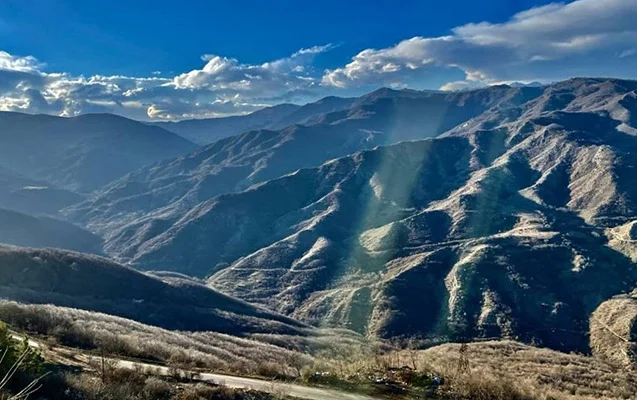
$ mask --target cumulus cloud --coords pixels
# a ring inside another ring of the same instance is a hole
[[[248,94],[259,94],[264,97],[269,94],[276,95],[286,91],[294,90],[313,85],[318,83],[314,77],[309,74],[308,68],[312,60],[316,55],[332,49],[334,45],[326,45],[302,49],[296,52],[289,57],[276,60],[258,65],[242,64],[237,59],[208,54],[201,57],[206,63],[202,69],[192,71],[176,76],[173,81],[174,88],[183,89],[202,89],[226,91]]]
[[[4,51],[0,51],[0,70],[4,70],[20,72],[36,72],[45,65],[41,63],[36,59],[32,56],[28,56],[24,57],[14,56]]]
[[[299,50],[288,57],[256,65],[244,64],[235,59],[213,55],[203,55],[202,60],[206,62],[203,67],[170,78],[154,72],[148,77],[112,76],[93,75],[89,77],[75,76],[65,73],[45,73],[46,65],[32,56],[21,57],[0,51],[0,110],[46,113],[67,116],[90,112],[110,112],[138,119],[175,119],[213,117],[251,112],[266,106],[276,99],[301,93],[312,93],[312,88],[319,86],[320,76],[313,69],[311,64],[315,56],[332,49],[332,44]]]
[[[633,77],[637,58],[630,57],[637,42],[637,3],[633,0],[580,0],[567,4],[557,3],[535,8],[516,14],[508,22],[497,24],[485,22],[469,24],[454,28],[451,35],[440,37],[416,37],[403,41],[392,47],[383,49],[367,49],[354,56],[350,63],[342,67],[327,71],[322,78],[322,85],[341,88],[354,86],[388,84],[420,76],[435,67],[443,67],[462,70],[466,76],[465,81],[448,83],[445,88],[452,89],[509,80],[553,80],[579,75],[607,75]]]
[[[337,46],[330,44],[301,49],[286,57],[257,64],[248,64],[234,58],[216,54],[202,55],[201,67],[178,74],[154,71],[145,77],[96,75],[86,76],[47,71],[47,65],[33,56],[16,56],[0,50],[0,110],[20,111],[71,116],[89,112],[110,112],[141,120],[200,118],[247,113],[275,103],[312,101],[329,94],[351,95],[383,85],[395,87],[429,84],[438,76],[446,74],[454,78],[441,86],[442,90],[463,90],[500,82],[525,81],[550,81],[577,76],[612,76],[633,78],[637,69],[637,0],[578,0],[567,4],[556,3],[519,12],[504,23],[479,22],[456,27],[445,37],[413,37],[388,48],[362,50],[345,65],[326,71],[317,71],[313,62],[317,56]]]

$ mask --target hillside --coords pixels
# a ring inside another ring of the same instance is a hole
[[[28,247],[52,247],[97,254],[102,253],[102,239],[81,228],[67,222],[44,216],[33,216],[5,209],[0,209],[0,243]]]
[[[291,104],[283,104],[265,108],[246,115],[214,118],[185,120],[176,122],[169,121],[165,122],[155,122],[150,124],[160,127],[177,134],[195,143],[203,145],[211,143],[217,140],[252,130],[264,129],[274,124],[298,110],[301,107]]]
[[[210,278],[210,285],[233,295],[255,302],[311,323],[344,326],[379,337],[414,335],[432,338],[508,337],[561,349],[588,351],[588,317],[602,301],[637,285],[637,273],[625,247],[608,247],[608,233],[634,220],[637,193],[633,171],[637,163],[637,140],[633,133],[636,82],[586,79],[558,83],[521,106],[491,110],[441,138],[400,144],[368,150],[261,184],[243,192],[223,195],[199,204],[175,221],[158,218],[148,220],[141,228],[117,239],[128,244],[121,253],[142,269],[167,269]]]
[[[100,188],[108,182],[143,166],[189,152],[197,148],[191,142],[163,129],[109,114],[88,114],[72,118],[67,118],[6,112],[1,112],[0,117],[0,124],[2,128],[0,135],[0,156],[2,163],[27,178],[47,182],[60,188],[78,192],[87,192]]]
[[[132,319],[148,324],[175,330],[206,330],[239,335],[249,333],[291,333],[303,325],[290,319],[256,307],[222,294],[192,281],[177,278],[164,280],[146,275],[103,258],[65,251],[48,249],[38,250],[9,247],[0,247],[0,296],[5,299],[38,304],[47,304],[84,309]]]
[[[298,124],[303,125],[312,124],[314,120],[324,114],[349,109],[356,99],[352,98],[343,98],[331,96],[302,106],[291,104],[282,104],[265,108],[246,115],[201,119],[186,120],[175,122],[156,122],[151,124],[158,126],[182,136],[195,143],[202,145],[209,144],[224,138],[255,130],[275,130]]]
[[[82,201],[84,197],[76,193],[63,189],[57,188],[48,183],[29,179],[8,168],[0,165],[0,207],[14,210],[30,214],[40,214],[55,215],[61,209]]]
[[[350,109],[320,115],[309,125],[295,125],[279,130],[258,130],[221,140],[188,155],[138,170],[110,184],[88,201],[65,210],[69,217],[105,237],[109,254],[123,259],[129,256],[129,249],[139,245],[181,218],[199,203],[225,193],[243,190],[253,185],[308,167],[317,166],[328,160],[380,145],[435,136],[492,108],[507,107],[522,103],[541,94],[541,88],[513,88],[501,86],[464,93],[445,93],[382,89],[355,100]],[[325,99],[326,104],[331,107],[333,100]]]

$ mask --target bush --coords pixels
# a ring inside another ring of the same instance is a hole
[[[150,377],[145,381],[143,390],[145,397],[149,400],[168,400],[172,399],[173,394],[173,390],[170,384],[159,379],[154,377]]]
[[[200,384],[186,389],[177,396],[175,400],[274,400],[274,397],[265,393],[248,390],[236,390],[221,386],[219,387],[213,387]]]
[[[499,378],[476,373],[456,375],[453,380],[447,392],[453,394],[449,397],[455,398],[477,400],[533,400],[536,398],[527,392],[520,383],[516,383],[503,378]]]

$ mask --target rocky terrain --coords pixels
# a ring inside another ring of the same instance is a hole
[[[65,210],[68,217],[105,237],[107,253],[120,258],[128,256],[129,248],[137,246],[180,219],[196,205],[221,194],[244,190],[252,185],[276,178],[302,168],[317,166],[328,160],[380,145],[435,136],[492,108],[508,107],[525,102],[541,93],[540,88],[512,88],[504,86],[464,93],[442,93],[438,92],[382,89],[356,99],[348,110],[327,113],[315,118],[306,125],[294,125],[278,130],[256,130],[221,140],[188,155],[144,168],[111,183],[87,201]],[[337,100],[327,98],[318,103],[305,106],[296,112],[305,116],[310,115]]]
[[[415,335],[433,340],[484,337],[509,337],[562,349],[587,350],[588,317],[602,301],[635,286],[637,275],[631,257],[632,239],[620,241],[635,217],[635,98],[636,82],[598,79],[576,79],[541,88],[516,89],[501,87],[448,95],[443,103],[430,104],[439,93],[383,90],[366,96],[346,112],[328,114],[312,125],[249,133],[221,141],[190,155],[136,173],[114,183],[72,214],[97,231],[106,232],[107,251],[143,269],[172,270],[207,278],[212,287],[314,324],[347,327],[376,337]],[[363,147],[370,149],[334,160],[315,168],[292,170]],[[441,137],[375,148],[376,144],[437,136]],[[128,219],[141,209],[156,208],[153,215]],[[113,216],[127,218],[126,224],[102,225]],[[294,144],[320,151],[300,154]],[[362,135],[366,122],[378,129]],[[202,178],[211,179],[208,192],[203,190]],[[435,113],[417,112],[434,107]]]
[[[271,129],[254,130],[222,139],[186,155],[146,166],[110,183],[60,213],[103,238],[105,254],[140,270],[163,271],[157,277],[185,282],[180,274],[206,279],[208,287],[288,316],[293,321],[319,326],[348,328],[372,338],[415,338],[433,343],[484,338],[508,338],[563,350],[589,352],[589,318],[602,303],[637,286],[635,217],[636,213],[637,85],[635,81],[580,78],[545,86],[521,87],[500,86],[455,93],[382,89],[356,99],[330,98],[292,110],[283,121],[302,121],[282,129],[270,118]]]

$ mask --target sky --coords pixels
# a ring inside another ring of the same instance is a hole
[[[463,0],[427,1],[423,0],[219,1],[192,0],[188,2],[131,0],[3,0],[0,4],[0,110],[71,116],[92,112],[109,112],[140,120],[174,120],[243,114],[282,102],[307,103],[328,95],[356,96],[383,86],[398,88],[460,90],[507,82],[550,82],[577,76],[605,76],[637,78],[637,0],[580,0],[557,3],[535,0]]]

